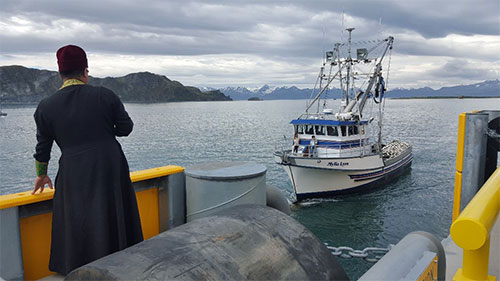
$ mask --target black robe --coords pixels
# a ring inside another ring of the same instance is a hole
[[[40,162],[49,162],[53,140],[60,147],[62,154],[59,160],[59,168],[55,181],[55,193],[53,201],[52,237],[49,269],[65,275],[75,268],[119,250],[126,248],[143,240],[135,193],[131,184],[128,164],[122,149],[115,136],[127,136],[132,131],[133,123],[118,96],[106,88],[86,85],[72,85],[62,89],[53,95],[41,101],[36,110],[34,116],[37,127],[37,141],[35,159]]]

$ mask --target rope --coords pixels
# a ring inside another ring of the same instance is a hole
[[[250,189],[243,193],[238,196],[235,197],[224,202],[208,208],[204,209],[188,214],[186,214],[186,218],[188,216],[192,216],[197,214],[215,209],[233,202],[239,199],[248,194],[258,187],[261,183],[265,181],[265,177],[262,177],[260,181],[254,186],[250,188]]]
[[[390,69],[392,54],[392,48],[390,48],[389,53],[389,57],[387,69],[385,82],[386,88],[388,88],[389,82],[389,77]]]
[[[392,48],[390,48],[389,53],[389,57],[386,74],[385,84],[385,88],[388,89],[389,87],[389,77],[390,69],[392,54]],[[383,117],[385,113],[385,106],[386,98],[384,98],[383,101],[381,117],[383,118]]]

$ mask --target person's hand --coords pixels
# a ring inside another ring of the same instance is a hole
[[[45,185],[48,185],[49,188],[53,189],[52,181],[48,175],[44,175],[46,176],[37,176],[35,180],[34,187],[34,191],[33,189],[32,195],[35,194],[40,188],[40,193],[42,193],[45,187]]]

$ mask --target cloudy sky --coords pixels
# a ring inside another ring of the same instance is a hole
[[[436,89],[445,86],[474,83],[500,78],[500,0],[407,0],[285,1],[215,0],[211,1],[165,0],[117,1],[103,0],[68,1],[54,0],[2,0],[0,6],[0,65],[21,65],[40,69],[57,70],[55,51],[63,45],[75,44],[84,48],[88,53],[90,74],[95,77],[120,76],[135,72],[148,71],[166,76],[185,85],[218,87],[233,86],[257,87],[262,85],[312,87],[322,60],[323,52],[343,38],[342,28],[354,27],[353,40],[384,38],[392,34],[395,38],[391,60],[390,87],[414,88],[428,86]]]

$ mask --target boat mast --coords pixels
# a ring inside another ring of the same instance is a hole
[[[324,61],[323,65],[320,70],[319,88],[321,92],[324,76],[324,72],[325,64],[326,64]],[[320,100],[318,100],[317,105],[318,103],[317,109],[317,113],[319,113],[320,107]]]
[[[343,83],[343,78],[341,70],[342,69],[342,65],[340,57],[340,48],[341,44],[340,43],[336,43],[334,47],[334,52],[336,52],[338,68],[339,68],[339,78],[341,93],[341,100],[343,100],[343,88],[344,90]],[[342,112],[347,104],[346,102],[345,105],[341,102],[341,109],[339,113]]]
[[[348,50],[347,65],[346,84],[346,104],[349,104],[349,101],[351,93],[350,89],[351,85],[350,86],[351,72],[352,65],[351,48],[351,43],[352,45],[351,39],[352,31],[356,28],[348,28],[346,29],[349,33],[348,42]]]

